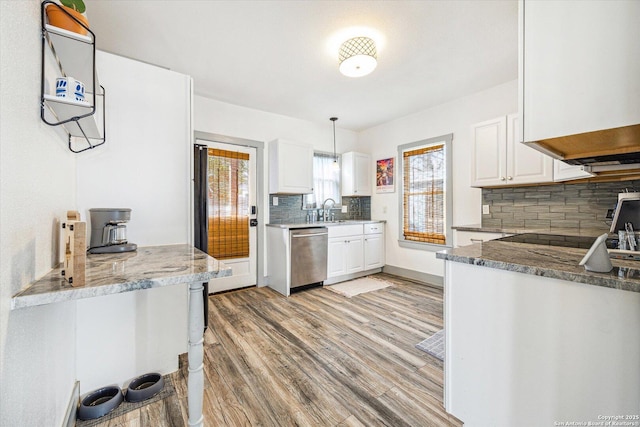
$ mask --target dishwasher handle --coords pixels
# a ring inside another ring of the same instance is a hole
[[[319,236],[328,235],[328,232],[318,232],[320,233],[304,234],[292,234],[291,237],[294,238],[310,237],[315,236]]]

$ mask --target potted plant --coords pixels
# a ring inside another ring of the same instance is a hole
[[[63,29],[85,35],[87,34],[88,22],[86,18],[83,14],[87,8],[82,0],[60,0],[61,5],[51,3],[47,5],[46,11],[49,24]]]

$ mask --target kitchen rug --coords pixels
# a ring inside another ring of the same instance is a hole
[[[106,422],[121,416],[129,412],[140,408],[148,404],[156,402],[160,400],[168,398],[176,393],[171,379],[169,375],[164,375],[164,387],[158,394],[146,400],[135,403],[124,401],[116,408],[111,412],[99,418],[90,420],[77,420],[75,426],[78,427],[92,427],[103,424],[108,425]]]
[[[442,361],[444,360],[445,348],[445,342],[444,329],[443,329],[433,334],[431,337],[426,339],[415,345],[415,347],[421,350],[426,352]]]
[[[327,286],[328,289],[334,292],[347,297],[350,298],[356,295],[385,288],[393,285],[392,283],[385,280],[368,277],[363,277],[333,285]]]

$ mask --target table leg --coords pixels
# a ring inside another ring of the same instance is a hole
[[[203,351],[204,335],[203,336],[204,324],[203,301],[203,283],[191,283],[189,287],[190,296],[189,301],[189,337],[188,360],[188,422],[189,426],[203,426],[204,419],[203,414],[204,378]]]

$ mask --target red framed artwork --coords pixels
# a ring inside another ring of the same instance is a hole
[[[395,174],[395,158],[391,158],[383,159],[376,161],[376,193],[393,193],[395,190],[394,180]]]

